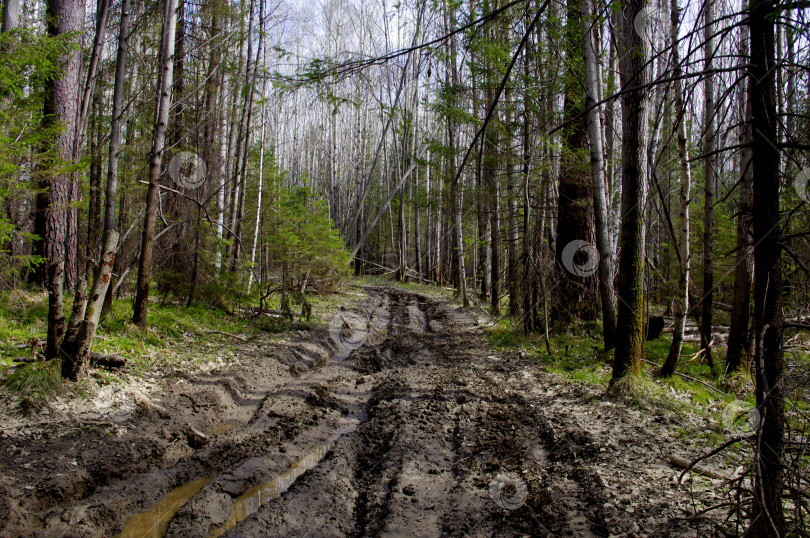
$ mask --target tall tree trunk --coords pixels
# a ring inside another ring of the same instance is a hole
[[[528,335],[539,329],[538,308],[539,285],[537,273],[534,266],[534,253],[531,229],[532,225],[530,172],[531,161],[530,138],[530,96],[528,89],[524,89],[522,133],[522,169],[523,191],[523,243],[522,247],[523,279],[523,290],[524,332]],[[527,47],[523,54],[523,74],[525,79],[529,80],[529,62],[530,54]],[[535,241],[542,243],[542,238],[538,241],[535,233]],[[527,9],[526,17],[528,18],[529,10]],[[542,236],[542,230],[538,231]]]
[[[234,241],[231,262],[231,270],[234,270],[241,250],[242,232],[246,199],[247,181],[246,173],[249,154],[254,87],[258,60],[262,55],[263,32],[260,32],[260,38],[255,60],[252,54],[252,45],[255,21],[255,0],[250,0],[249,7],[249,17],[248,30],[247,61],[245,73],[246,79],[243,104],[239,128],[239,135],[237,139],[236,160],[236,169],[234,173],[239,186],[238,196],[235,196],[233,214],[237,216],[233,222]]]
[[[510,315],[516,318],[520,315],[521,308],[520,281],[520,266],[518,258],[519,246],[519,236],[517,194],[517,170],[515,164],[516,155],[510,151],[507,157],[508,161],[506,177],[507,183],[507,216],[508,240],[507,244],[508,262],[508,277],[509,309]],[[515,125],[515,114],[514,105],[507,94],[506,102],[509,107],[508,119],[510,133]],[[509,139],[509,148],[513,145],[515,139]]]
[[[500,314],[500,231],[499,198],[499,187],[497,175],[497,155],[498,137],[494,126],[485,132],[481,150],[482,154],[482,183],[487,192],[486,197],[487,206],[489,245],[489,269],[490,307],[493,314]],[[494,89],[488,84],[486,91],[486,110],[491,110],[494,98]],[[498,114],[493,109],[493,115]]]
[[[49,321],[47,353],[51,359],[58,355],[64,330],[63,296],[65,271],[69,269],[71,261],[75,264],[76,235],[70,235],[69,206],[74,199],[74,186],[69,173],[62,171],[64,166],[74,162],[78,107],[77,100],[81,59],[81,51],[68,49],[62,58],[62,75],[47,82],[43,112],[45,129],[61,127],[51,139],[45,151],[47,161],[44,166],[60,170],[55,173],[50,171],[38,180],[43,191],[37,196],[37,208],[35,232],[42,238],[35,251],[47,260],[46,264],[49,269],[43,277],[49,291]],[[83,28],[85,9],[84,0],[50,0],[47,5],[48,34],[54,37],[81,32]]]
[[[648,91],[646,86],[650,79],[650,67],[647,62],[648,56],[648,46],[634,29],[634,22],[639,13],[648,6],[646,0],[630,0],[622,5],[620,15],[619,55],[621,89],[625,92],[622,96],[622,214],[620,239],[617,334],[611,384],[620,379],[639,374],[644,357],[645,323],[644,307],[645,231],[644,211],[647,197],[647,143]]]
[[[83,144],[87,127],[87,123],[89,119],[91,102],[95,102],[95,90],[98,67],[101,61],[102,51],[106,37],[108,16],[111,0],[98,0],[97,4],[96,19],[96,29],[87,76],[83,93],[79,115],[79,134],[76,146],[76,158],[79,159],[79,152]]]
[[[70,325],[77,328],[66,343],[61,366],[62,375],[73,380],[77,379],[87,359],[103,309],[109,287],[118,246],[119,235],[115,213],[117,192],[119,154],[121,143],[121,124],[123,111],[124,83],[126,75],[127,48],[130,23],[131,0],[122,0],[120,25],[113,96],[113,105],[106,191],[103,223],[104,229],[99,259],[94,275],[93,287],[87,299],[84,309],[74,309],[73,315],[78,319],[71,319]]]
[[[434,268],[433,257],[433,244],[432,237],[433,231],[432,221],[431,182],[431,167],[429,163],[425,168],[425,196],[426,200],[425,217],[425,272],[428,279],[434,279],[433,268]],[[431,163],[430,153],[427,154],[427,162]]]
[[[451,180],[450,190],[453,225],[454,252],[453,257],[456,261],[454,279],[457,286],[457,293],[461,296],[464,307],[468,306],[469,302],[466,279],[462,219],[462,190],[459,184],[462,180],[456,173],[456,162],[455,155],[456,149],[454,121],[448,115],[447,122],[448,141],[450,149],[449,159]],[[450,80],[454,88],[458,88],[459,82],[459,77],[456,60],[457,54],[457,46],[455,34],[450,38],[448,67]],[[446,14],[445,23],[446,28],[455,27],[455,11]]]
[[[156,217],[160,186],[161,165],[165,148],[165,140],[170,106],[173,77],[173,61],[175,41],[174,37],[177,21],[177,0],[164,0],[163,21],[160,55],[160,71],[156,101],[156,109],[149,167],[149,184],[146,197],[146,208],[141,245],[141,250],[133,316],[133,322],[140,327],[146,327],[153,249],[155,237]]]
[[[713,297],[714,289],[713,242],[715,186],[716,180],[716,165],[717,161],[714,151],[716,143],[715,128],[714,78],[713,71],[714,40],[714,0],[707,0],[704,9],[705,20],[704,35],[704,69],[706,73],[704,92],[704,130],[703,151],[706,156],[704,168],[704,241],[703,264],[703,282],[701,346],[711,370],[714,371],[712,348],[713,344],[712,328],[713,322]]]
[[[87,217],[87,232],[85,250],[85,274],[97,260],[102,228],[102,176],[103,172],[101,148],[103,136],[100,124],[101,110],[101,93],[95,93],[93,100],[94,116],[91,123],[90,146],[89,195]]]
[[[784,416],[783,383],[783,330],[784,316],[782,308],[783,285],[781,260],[780,185],[780,154],[776,144],[778,118],[776,105],[774,33],[775,3],[771,0],[750,0],[749,21],[751,43],[750,52],[749,91],[752,104],[751,129],[753,140],[751,162],[753,172],[755,281],[754,286],[754,308],[756,395],[757,407],[762,418],[758,430],[754,466],[754,507],[748,536],[784,536],[784,524],[782,499]]]
[[[116,210],[116,199],[118,183],[119,161],[122,137],[121,130],[124,108],[123,104],[125,89],[124,85],[127,74],[126,67],[128,52],[128,45],[131,15],[131,0],[122,0],[116,62],[115,78],[114,82],[112,118],[110,136],[104,218],[104,226],[106,230],[117,229]]]
[[[4,0],[2,13],[3,17],[2,24],[2,32],[8,32],[18,27],[19,23],[21,3],[21,0]]]
[[[613,254],[609,231],[605,174],[602,125],[600,109],[595,106],[601,96],[601,83],[599,75],[595,42],[591,29],[594,25],[593,0],[582,0],[581,28],[583,39],[586,97],[585,106],[588,111],[588,124],[589,128],[591,175],[593,189],[595,236],[597,250],[600,256],[598,270],[600,296],[602,305],[603,339],[606,351],[615,347],[616,326],[616,302],[613,287]]]
[[[688,283],[690,278],[689,205],[691,201],[691,172],[687,146],[685,108],[682,85],[680,79],[682,70],[677,46],[680,14],[677,0],[671,0],[671,21],[670,34],[673,51],[673,67],[675,111],[675,128],[678,147],[679,175],[679,230],[677,247],[678,261],[678,290],[674,300],[674,325],[672,342],[667,356],[660,372],[660,376],[665,377],[671,376],[676,370],[683,344],[683,337],[689,305]]]
[[[251,266],[248,281],[247,294],[249,295],[251,290],[254,277],[254,269],[253,267],[255,262],[257,245],[259,240],[262,211],[263,180],[264,158],[264,149],[266,126],[266,120],[263,104],[261,113],[262,121],[262,126],[260,138],[260,149],[258,184],[257,205],[256,215],[252,245],[250,261]]]
[[[415,251],[417,276],[419,280],[423,279],[422,249],[421,228],[421,210],[420,212],[422,197],[419,191],[420,187],[419,176],[419,167],[417,166],[414,175],[414,181],[411,188],[413,194],[412,199],[414,210],[413,240]],[[414,89],[413,102],[413,132],[412,147],[414,151],[417,148],[420,131],[419,90],[418,84]],[[414,62],[414,77],[418,81],[420,65],[420,61]],[[361,143],[361,148],[365,145]]]
[[[747,145],[740,153],[740,171],[741,177],[739,189],[740,200],[736,225],[736,253],[731,315],[726,358],[725,375],[731,374],[741,366],[743,356],[750,354],[750,303],[754,264],[753,221],[753,177],[751,165],[751,146],[753,142],[753,134],[751,130],[752,118],[752,105],[749,90],[742,89],[740,102],[744,104],[744,128],[742,142]],[[748,57],[748,43],[750,39],[746,34],[741,42],[743,63]],[[742,30],[747,33],[748,27],[743,25]]]
[[[219,144],[219,155],[218,164],[219,180],[217,183],[217,204],[216,227],[216,236],[219,241],[223,240],[226,236],[225,226],[226,206],[226,190],[229,183],[230,177],[227,171],[228,153],[228,139],[227,135],[228,117],[226,107],[225,93],[222,94],[220,107],[221,127],[217,135]],[[216,249],[214,265],[219,275],[222,269],[223,251],[222,243],[218,242]]]
[[[585,96],[582,92],[581,84],[574,73],[567,73],[565,79],[563,112],[565,121],[571,121],[562,136],[559,183],[559,199],[557,215],[557,236],[555,254],[556,261],[555,276],[557,281],[555,303],[552,310],[554,318],[565,322],[575,316],[587,320],[594,320],[597,316],[597,302],[596,297],[598,260],[592,259],[598,255],[594,243],[594,213],[592,189],[593,181],[589,175],[586,149],[588,129],[585,119],[582,115]],[[568,0],[567,19],[565,30],[570,69],[575,69],[583,59],[582,36],[576,0]]]
[[[227,150],[226,171],[228,189],[224,209],[229,212],[225,224],[225,238],[232,240],[225,250],[225,257],[229,263],[231,258],[238,247],[233,235],[236,227],[237,213],[237,202],[241,185],[237,176],[239,168],[237,161],[237,149],[241,133],[240,128],[241,122],[239,97],[245,90],[243,81],[247,80],[249,70],[245,69],[249,55],[247,47],[249,41],[246,37],[246,24],[248,17],[246,13],[246,0],[240,0],[239,16],[239,39],[240,45],[237,69],[231,80],[232,87],[230,104],[224,114],[228,117],[229,131]]]
[[[209,38],[209,54],[203,104],[203,109],[206,119],[204,126],[203,145],[203,158],[209,172],[209,184],[216,190],[215,226],[214,233],[217,238],[222,238],[222,224],[225,174],[223,158],[221,154],[221,142],[224,138],[227,124],[222,121],[224,107],[218,106],[220,89],[224,82],[224,72],[221,68],[223,19],[222,8],[218,0],[206,0],[206,8],[211,18]],[[192,276],[187,303],[193,304],[198,272],[195,271]],[[194,259],[194,267],[198,263],[200,235],[200,230],[196,227]],[[219,269],[221,261],[221,247],[217,242],[214,265]],[[215,182],[210,180],[216,178]]]

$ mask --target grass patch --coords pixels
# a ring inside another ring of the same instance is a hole
[[[129,359],[128,368],[138,374],[155,365],[168,365],[186,360],[197,361],[209,361],[221,358],[233,349],[233,342],[226,336],[210,333],[214,331],[252,337],[259,329],[249,321],[229,314],[223,311],[199,305],[185,306],[150,304],[147,319],[147,326],[144,330],[131,323],[132,300],[124,299],[115,302],[111,311],[101,326],[93,346],[95,351],[125,355]]]
[[[610,377],[609,359],[613,358],[600,349],[600,342],[596,335],[601,334],[601,325],[593,323],[572,323],[569,330],[552,330],[549,336],[551,354],[547,351],[543,335],[525,335],[521,327],[513,325],[508,319],[503,319],[487,332],[491,345],[496,349],[502,351],[519,351],[537,360],[545,370],[558,375],[565,379],[579,381],[606,388]]]
[[[689,416],[688,422],[698,421],[713,427],[703,428],[705,436],[717,436],[722,429],[724,408],[741,399],[746,405],[754,405],[749,375],[744,372],[724,381],[720,372],[713,374],[705,363],[693,358],[700,347],[694,343],[685,343],[682,353],[682,358],[677,371],[690,377],[689,379],[677,374],[665,380],[654,377],[669,351],[671,337],[666,335],[656,340],[646,342],[647,360],[654,364],[644,363],[641,376],[614,385],[610,392],[632,406],[648,412],[677,418],[676,425]],[[613,352],[606,352],[602,346],[602,326],[597,322],[574,321],[565,327],[553,327],[549,335],[549,354],[543,334],[525,336],[522,328],[503,318],[487,331],[491,346],[501,351],[516,351],[536,360],[544,370],[570,382],[587,384],[606,392],[611,379]]]
[[[65,388],[61,375],[61,363],[57,360],[24,364],[14,369],[9,376],[3,380],[3,386],[9,391],[27,399],[42,401],[49,399],[64,392]]]
[[[209,361],[220,359],[232,352],[235,340],[223,335],[210,333],[216,331],[249,337],[259,333],[260,329],[253,321],[234,316],[224,311],[196,305],[190,307],[173,305],[150,304],[146,328],[142,329],[131,323],[132,300],[125,298],[113,302],[113,308],[101,325],[93,344],[93,351],[123,355],[129,359],[127,371],[138,375],[156,365],[163,366],[184,360]],[[45,339],[47,312],[47,296],[42,293],[23,290],[16,290],[0,294],[0,372],[9,372],[3,383],[9,391],[19,392],[29,385],[30,391],[47,397],[52,394],[52,390],[35,388],[41,385],[48,388],[50,377],[58,377],[59,369],[51,365],[59,362],[37,363],[15,367],[15,359],[31,352],[18,347],[32,340]],[[108,376],[101,382],[120,382],[109,374],[98,372],[97,376]],[[66,312],[70,312],[72,297],[66,298]]]
[[[149,305],[146,329],[142,329],[132,323],[132,301],[129,297],[114,301],[112,309],[101,324],[93,344],[93,351],[124,356],[129,359],[125,373],[141,375],[151,369],[176,365],[185,361],[206,362],[225,360],[237,353],[242,342],[227,335],[233,335],[249,339],[261,335],[282,334],[291,329],[288,320],[277,321],[266,317],[246,318],[218,309],[198,304],[193,306],[153,303]],[[0,293],[0,378],[7,374],[3,383],[8,390],[19,392],[14,386],[21,385],[23,377],[41,378],[43,373],[52,371],[39,363],[18,367],[14,359],[30,354],[30,350],[18,347],[32,340],[45,339],[47,314],[47,295],[42,292],[22,289]],[[352,302],[364,296],[359,290],[353,289],[347,293],[337,293],[323,296],[314,294],[308,296],[312,309],[311,325],[327,324],[339,306],[346,303],[348,294]],[[93,376],[103,384],[124,382],[118,373],[110,373],[99,370]],[[280,296],[274,296],[267,308],[280,309]],[[65,312],[70,313],[72,297],[66,296]],[[294,306],[297,320],[300,307]],[[47,396],[51,392],[33,390]]]

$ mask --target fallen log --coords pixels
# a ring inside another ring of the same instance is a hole
[[[206,334],[215,334],[230,337],[236,339],[237,339],[243,342],[248,342],[248,339],[244,337],[238,335],[220,331],[212,330],[211,331],[207,331]]]
[[[26,342],[27,343],[19,344],[15,347],[20,350],[25,349],[44,349],[47,342],[45,340],[41,340],[33,338]]]
[[[705,467],[700,465],[692,465],[690,461],[675,455],[669,455],[667,459],[671,464],[705,477],[717,479],[728,479],[728,477]]]
[[[11,359],[15,362],[20,363],[31,363],[38,362],[46,360],[45,359],[44,355],[36,354],[34,355],[25,356],[21,356]]]
[[[101,367],[113,369],[125,367],[128,360],[128,358],[117,355],[110,355],[93,352],[90,352],[89,359],[90,366],[97,367]]]
[[[91,352],[89,362],[92,367],[102,367],[111,369],[115,369],[124,367],[129,359],[118,355],[111,355],[93,352]],[[14,358],[14,362],[23,363],[31,363],[44,361],[46,356],[39,354],[28,356],[22,356]]]
[[[281,310],[267,309],[261,309],[257,307],[247,307],[242,310],[246,312],[255,317],[258,316],[263,316],[271,318],[276,318],[289,317],[285,312]]]
[[[89,365],[95,367],[101,367],[111,369],[115,369],[125,367],[128,361],[127,358],[119,355],[90,352]],[[35,354],[28,356],[20,356],[13,359],[14,362],[23,363],[31,363],[43,361],[45,360],[45,356],[41,354]]]

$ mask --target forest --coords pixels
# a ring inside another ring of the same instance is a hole
[[[508,535],[696,535],[809,536],[810,458],[810,3],[804,0],[272,0],[2,0],[0,43],[0,336],[2,396],[0,466],[16,470],[1,482],[0,526],[12,535],[264,535],[489,534],[508,527]],[[634,421],[656,431],[653,446],[667,457],[636,476],[649,499],[620,504],[610,466],[629,466],[646,441]],[[125,463],[87,463],[81,444],[110,444],[97,457],[129,450]],[[161,522],[131,523],[156,503],[180,498]],[[674,472],[682,499],[657,498]],[[706,486],[700,495],[680,484],[686,474]],[[433,514],[409,528],[417,503]],[[41,460],[52,477],[20,467]],[[63,456],[80,459],[79,469],[61,470]],[[311,499],[314,491],[329,491],[338,501]],[[476,487],[487,501],[486,515],[476,506]],[[426,419],[447,431],[432,432],[418,425]],[[299,514],[321,513],[305,525],[294,518]],[[681,426],[695,419],[721,427]],[[351,487],[329,480],[343,472]]]

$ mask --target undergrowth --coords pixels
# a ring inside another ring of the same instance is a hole
[[[44,400],[63,393],[65,389],[60,370],[61,366],[59,360],[53,360],[42,362],[25,364],[15,370],[3,380],[3,386],[7,389],[25,397],[35,400]]]
[[[149,305],[147,326],[144,330],[131,323],[132,299],[124,298],[114,301],[112,309],[101,324],[93,344],[93,351],[124,356],[129,360],[124,370],[113,372],[94,370],[91,375],[100,384],[123,384],[130,375],[141,377],[152,369],[181,368],[183,364],[225,361],[236,355],[243,343],[260,337],[264,340],[282,339],[290,329],[328,324],[331,313],[346,300],[345,294],[324,295],[312,294],[308,298],[312,306],[311,322],[301,325],[262,316],[249,317],[201,305],[190,306],[154,303]],[[17,289],[0,294],[0,381],[5,391],[20,398],[43,401],[69,390],[82,393],[82,384],[62,383],[59,360],[21,364],[18,360],[42,354],[41,343],[45,338],[47,314],[47,297],[44,293]],[[265,308],[280,309],[279,298]],[[72,297],[67,295],[65,309],[70,312]]]
[[[727,432],[728,410],[731,406],[751,408],[755,406],[750,372],[742,371],[726,379],[722,378],[722,354],[714,374],[698,354],[699,344],[690,342],[685,343],[676,374],[663,380],[656,375],[669,350],[672,336],[665,335],[656,340],[646,342],[646,359],[641,374],[613,385],[609,395],[650,414],[669,417],[677,434],[684,436],[692,435],[697,428],[701,437],[716,442]],[[567,382],[584,384],[607,396],[611,378],[613,351],[604,351],[601,340],[602,331],[600,323],[575,321],[565,327],[550,328],[548,348],[543,334],[526,336],[520,326],[516,326],[507,319],[502,319],[488,330],[488,336],[494,348],[504,351],[516,351],[537,361],[545,371],[556,375]]]

